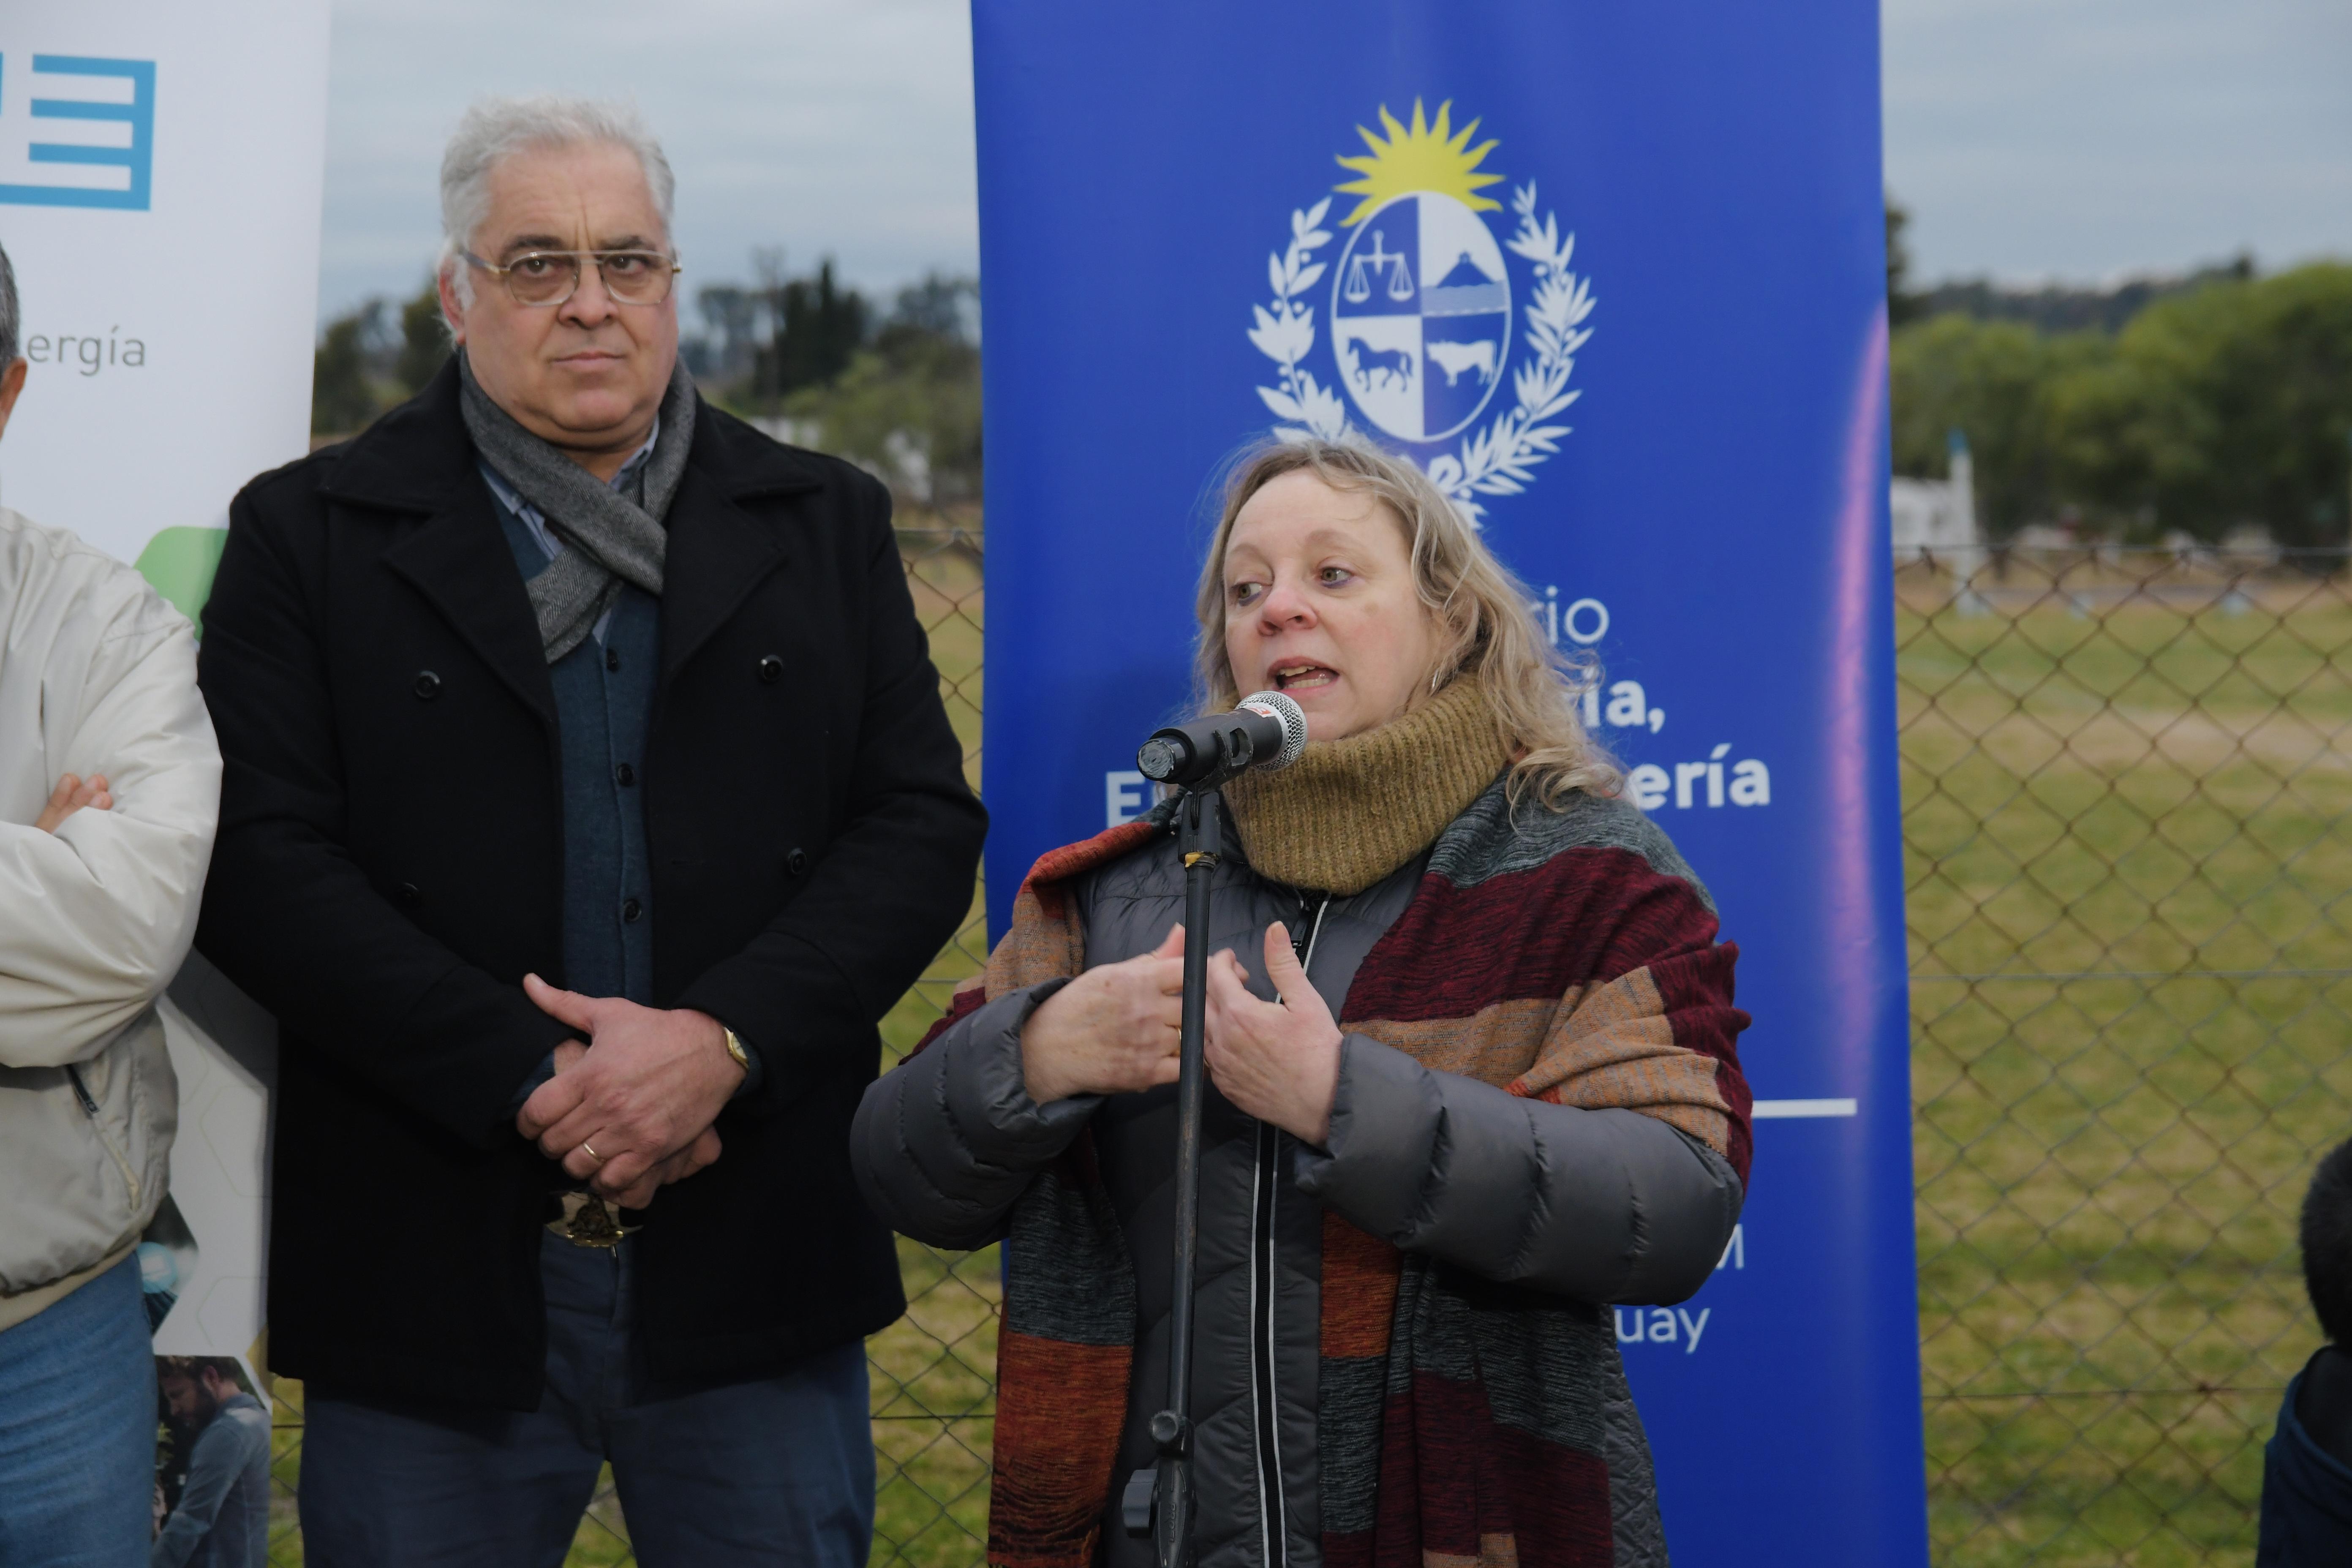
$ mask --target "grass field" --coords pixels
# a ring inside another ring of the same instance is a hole
[[[2283,1385],[2317,1342],[2300,1284],[2294,1217],[2312,1162],[2352,1127],[2352,600],[2339,580],[2221,578],[2150,562],[2016,566],[2006,582],[1957,601],[1949,580],[1913,567],[1898,574],[1896,637],[1914,1016],[1915,1142],[1931,1531],[1938,1568],[2249,1563],[2264,1442]],[[880,1471],[875,1564],[976,1565],[985,1522],[998,1278],[995,1252],[943,1257],[901,1241],[909,1314],[869,1342]],[[944,531],[906,538],[911,585],[978,783],[982,597],[979,552]],[[909,1047],[983,954],[976,891],[971,924],[883,1026],[891,1058]],[[281,1381],[281,1528],[272,1562],[300,1563],[290,1508],[301,1393]],[[582,1524],[571,1564],[625,1563],[625,1523],[607,1494]]]
[[[1932,1531],[1938,1565],[2247,1563],[2266,1440],[2283,1385],[2317,1342],[2300,1284],[2294,1217],[2312,1162],[2352,1130],[2352,931],[2347,931],[2352,793],[2352,613],[2338,584],[2291,577],[2231,588],[2158,563],[2144,573],[2076,563],[2061,576],[2022,569],[1962,615],[1945,583],[1916,575],[1901,584],[1897,639],[1915,1036],[1915,1142]]]

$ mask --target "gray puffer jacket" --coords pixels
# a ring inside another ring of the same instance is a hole
[[[1364,1230],[1484,1274],[1595,1302],[1675,1304],[1708,1279],[1740,1212],[1742,1184],[1724,1158],[1661,1121],[1631,1110],[1588,1110],[1519,1098],[1470,1078],[1431,1070],[1373,1038],[1346,1036],[1328,1150],[1315,1149],[1241,1112],[1211,1086],[1204,1121],[1192,1401],[1200,1568],[1309,1568],[1321,1563],[1317,1433],[1321,1215],[1327,1205]],[[1129,1476],[1154,1463],[1145,1423],[1166,1401],[1175,1117],[1174,1089],[1035,1104],[1024,1089],[1020,1030],[1061,981],[993,997],[867,1091],[852,1132],[853,1159],[869,1203],[898,1230],[935,1247],[972,1249],[1000,1239],[1024,1188],[1091,1122],[1102,1176],[1136,1268],[1139,1328],[1128,1412],[1098,1560],[1113,1568],[1150,1568],[1150,1542],[1128,1536],[1118,1512]],[[1256,876],[1234,851],[1232,831],[1214,886],[1212,951],[1234,950],[1258,994],[1272,1000],[1262,958],[1266,926],[1281,920],[1307,952],[1307,973],[1337,1017],[1359,964],[1413,898],[1423,859],[1351,898],[1303,893]],[[1076,884],[1088,967],[1150,952],[1182,917],[1183,873],[1172,837],[1162,837]],[[1498,1208],[1532,1217],[1528,1225],[1493,1226]]]

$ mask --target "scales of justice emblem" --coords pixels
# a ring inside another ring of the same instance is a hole
[[[1570,430],[1556,420],[1581,394],[1568,385],[1595,305],[1589,281],[1570,271],[1574,235],[1560,236],[1554,214],[1538,212],[1533,180],[1510,192],[1517,227],[1503,241],[1481,215],[1503,209],[1485,190],[1505,179],[1480,167],[1497,141],[1470,145],[1479,121],[1454,130],[1449,100],[1431,121],[1418,99],[1407,125],[1381,106],[1382,135],[1359,126],[1367,153],[1336,159],[1358,176],[1332,192],[1360,198],[1336,226],[1348,234],[1334,261],[1316,256],[1338,237],[1327,225],[1333,195],[1293,213],[1287,247],[1268,257],[1273,301],[1255,307],[1250,341],[1278,367],[1276,384],[1256,388],[1284,438],[1348,438],[1363,425],[1420,462],[1433,479],[1475,521],[1485,515],[1481,497],[1519,494]],[[1318,304],[1328,309],[1328,349],[1318,354]],[[1518,310],[1506,252],[1521,261]]]

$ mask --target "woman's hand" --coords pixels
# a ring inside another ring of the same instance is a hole
[[[1174,1082],[1179,1072],[1183,930],[1175,925],[1154,952],[1087,970],[1048,998],[1028,1019],[1021,1034],[1024,1082],[1031,1099],[1040,1106],[1076,1095],[1134,1092]]]
[[[1264,961],[1282,1003],[1266,1004],[1247,992],[1247,973],[1230,952],[1217,953],[1209,963],[1205,1038],[1205,1065],[1218,1089],[1238,1108],[1319,1148],[1328,1142],[1339,1066],[1342,1036],[1324,1001],[1306,977],[1283,924],[1276,921],[1266,931]]]

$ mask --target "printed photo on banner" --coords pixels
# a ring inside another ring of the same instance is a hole
[[[262,1568],[267,1560],[271,1425],[266,1394],[236,1357],[163,1354],[156,1358],[158,1405],[153,1514],[157,1543],[151,1561],[159,1568],[202,1563],[208,1568]]]

